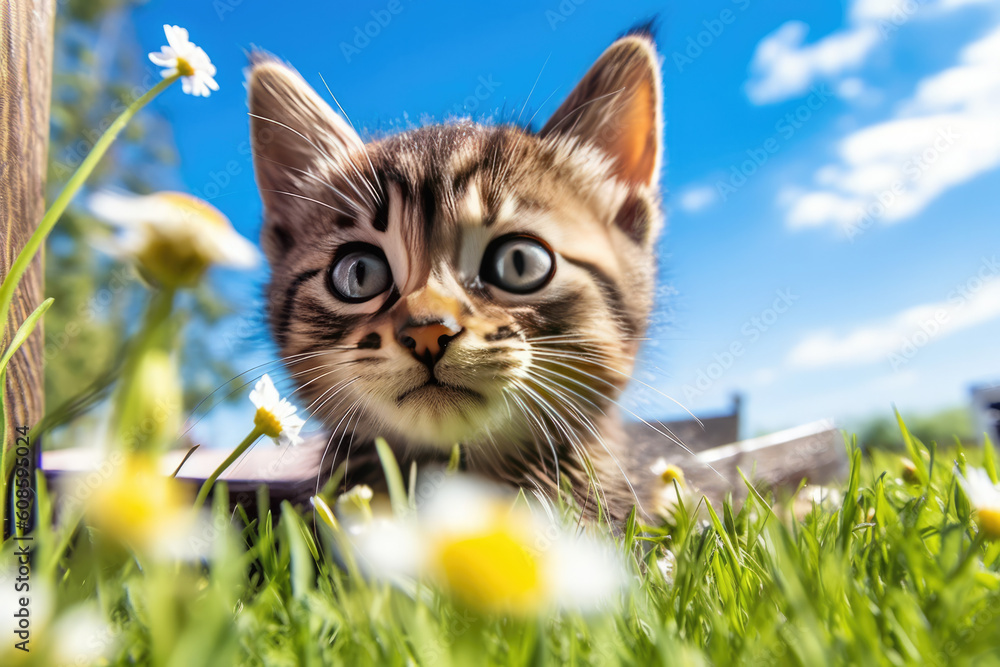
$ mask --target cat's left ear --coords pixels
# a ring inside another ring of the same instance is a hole
[[[645,32],[621,37],[606,50],[540,131],[540,137],[561,136],[575,137],[600,149],[613,159],[615,164],[614,175],[631,186],[655,187],[658,181],[661,156],[662,136],[661,89],[659,60],[652,37]]]
[[[265,211],[265,223],[262,235],[262,245],[271,262],[280,261],[297,224],[315,212],[310,191],[318,180],[316,173],[341,172],[352,154],[364,150],[361,139],[348,123],[335,112],[306,82],[298,73],[277,59],[263,52],[250,53],[251,61],[247,84],[252,148],[256,177]]]

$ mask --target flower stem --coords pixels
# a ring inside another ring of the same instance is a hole
[[[0,285],[0,322],[6,323],[15,290],[21,278],[70,202],[91,174],[114,140],[135,114],[179,78],[179,74],[163,80],[129,105],[108,128],[99,139],[44,215],[33,233],[12,264],[8,274]]]
[[[262,430],[255,427],[251,432],[230,454],[223,462],[206,480],[203,484],[198,494],[194,504],[196,510],[202,507],[213,485],[220,475],[230,466],[253,444],[264,434]]]
[[[120,382],[114,401],[113,423],[119,428],[119,440],[126,442],[128,427],[135,425],[125,423],[125,408],[131,393],[136,390],[135,381],[137,366],[145,354],[158,346],[165,350],[169,350],[171,346],[165,328],[168,319],[172,311],[176,290],[171,287],[163,287],[152,294],[144,315],[142,326],[127,351]]]

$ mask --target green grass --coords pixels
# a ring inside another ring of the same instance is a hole
[[[217,495],[214,512],[217,529],[210,556],[203,564],[141,561],[128,552],[103,549],[88,531],[68,540],[67,528],[50,528],[50,496],[41,493],[42,527],[36,534],[33,591],[48,591],[60,615],[93,599],[109,627],[89,640],[107,646],[110,663],[171,665],[474,664],[533,665],[538,664],[813,665],[1000,664],[1000,544],[978,540],[970,508],[953,470],[966,464],[961,448],[946,455],[905,436],[918,469],[912,483],[899,480],[899,455],[883,453],[870,458],[851,448],[851,472],[837,504],[814,505],[805,517],[796,520],[754,492],[738,511],[729,503],[710,509],[683,508],[670,528],[640,530],[631,523],[617,541],[634,574],[630,586],[613,607],[595,615],[554,614],[534,620],[484,616],[466,610],[426,585],[410,591],[363,578],[349,560],[345,569],[331,555],[334,545],[316,534],[313,517],[284,508],[279,521],[269,512],[239,531],[224,530],[232,523],[224,493]],[[61,642],[58,618],[45,622],[36,611],[31,662],[52,665],[50,652]],[[654,563],[664,549],[675,556],[671,582],[664,578]],[[10,641],[5,636],[0,662],[8,665]]]

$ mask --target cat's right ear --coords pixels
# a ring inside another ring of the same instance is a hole
[[[282,211],[295,206],[295,197],[311,179],[307,173],[316,177],[343,170],[343,165],[355,151],[363,150],[363,142],[350,125],[328,105],[298,73],[277,59],[265,53],[255,51],[252,55],[247,84],[250,115],[251,142],[257,181],[268,219],[291,217],[280,215]]]
[[[662,136],[661,88],[659,59],[652,34],[644,28],[615,41],[600,57],[539,132],[540,137],[566,137],[575,138],[597,147],[613,160],[615,176],[628,185],[650,187],[657,183],[661,158]]]

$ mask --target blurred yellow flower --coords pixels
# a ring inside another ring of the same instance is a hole
[[[685,487],[685,477],[682,469],[678,466],[672,464],[668,464],[665,459],[659,458],[651,467],[651,471],[660,478],[665,485],[671,486],[675,479],[680,487]]]
[[[971,504],[976,509],[976,520],[984,536],[992,540],[1000,539],[1000,485],[994,483],[986,471],[982,469],[970,467],[966,472],[966,476],[959,478]]]
[[[180,192],[163,192],[142,196],[120,194],[104,191],[91,195],[88,206],[96,216],[118,227],[123,232],[110,250],[115,255],[135,262],[143,275],[151,282],[169,287],[190,287],[196,285],[210,265],[219,265],[237,268],[250,268],[256,265],[259,256],[255,246],[236,232],[227,218],[213,206],[195,197]]]
[[[185,535],[194,524],[195,516],[191,509],[192,494],[182,483],[162,472],[153,457],[138,452],[126,455],[104,480],[93,489],[86,504],[85,515],[88,523],[119,542],[144,551],[151,551]]]
[[[493,611],[509,611],[522,614],[537,610],[544,601],[546,591],[540,555],[530,547],[531,535],[520,529],[508,518],[500,518],[476,530],[437,536],[432,547],[431,563],[437,577],[465,603],[477,608]]]
[[[650,470],[659,480],[661,484],[656,496],[654,512],[670,520],[680,503],[686,498],[687,487],[683,470],[679,466],[667,463],[665,459],[661,458],[655,461]]]
[[[593,537],[564,529],[551,513],[552,507],[529,508],[515,503],[516,497],[478,480],[455,476],[445,479],[413,516],[385,520],[378,518],[352,538],[363,557],[360,561],[372,570],[372,574],[394,580],[411,576],[427,576],[468,607],[491,613],[539,614],[556,607],[586,610],[611,600],[624,582],[624,569],[611,545]]]

